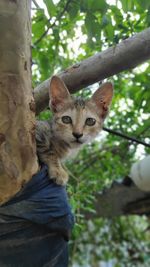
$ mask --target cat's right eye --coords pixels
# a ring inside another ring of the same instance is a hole
[[[72,120],[70,116],[63,116],[62,118],[62,122],[66,124],[71,124],[72,122]]]
[[[91,126],[95,125],[96,121],[94,118],[87,118],[85,122],[86,125]]]

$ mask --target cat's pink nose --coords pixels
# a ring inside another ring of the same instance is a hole
[[[75,132],[73,132],[72,135],[76,138],[78,139],[82,137],[83,135],[83,134]]]

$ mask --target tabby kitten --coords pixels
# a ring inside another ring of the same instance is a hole
[[[63,81],[57,76],[53,76],[50,83],[50,88],[49,92],[50,100],[50,108],[53,113],[53,117],[51,121],[37,121],[36,130],[37,153],[40,161],[48,165],[49,174],[50,178],[55,179],[56,183],[61,185],[65,185],[68,180],[68,175],[62,165],[62,161],[77,153],[81,149],[83,145],[89,142],[96,137],[102,128],[104,119],[106,118],[113,94],[113,87],[110,82],[104,83],[93,95],[91,99],[87,100],[75,98],[72,97],[69,92]]]

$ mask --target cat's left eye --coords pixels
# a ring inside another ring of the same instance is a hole
[[[70,116],[63,116],[62,118],[62,122],[66,124],[71,124],[72,122],[72,120]]]
[[[86,125],[91,126],[95,125],[96,121],[94,118],[87,118],[85,122]]]

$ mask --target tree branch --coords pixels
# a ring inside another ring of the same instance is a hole
[[[114,182],[111,187],[102,192],[95,195],[95,202],[94,207],[95,213],[85,213],[85,217],[88,219],[91,219],[99,217],[112,217],[124,215],[130,215],[134,214],[139,215],[146,215],[150,214],[150,192],[145,192],[138,189],[129,177],[126,177],[121,183],[117,182]]]
[[[122,71],[132,69],[138,65],[149,59],[150,59],[150,27],[140,33],[135,34],[134,36],[122,41],[114,47],[111,47],[106,50],[84,60],[78,64],[72,66],[60,73],[59,76],[63,79],[71,93],[75,93],[82,88],[109,77]],[[35,88],[34,93],[36,104],[36,109],[37,114],[48,106],[49,97],[48,95],[48,91],[50,79],[48,79]]]

